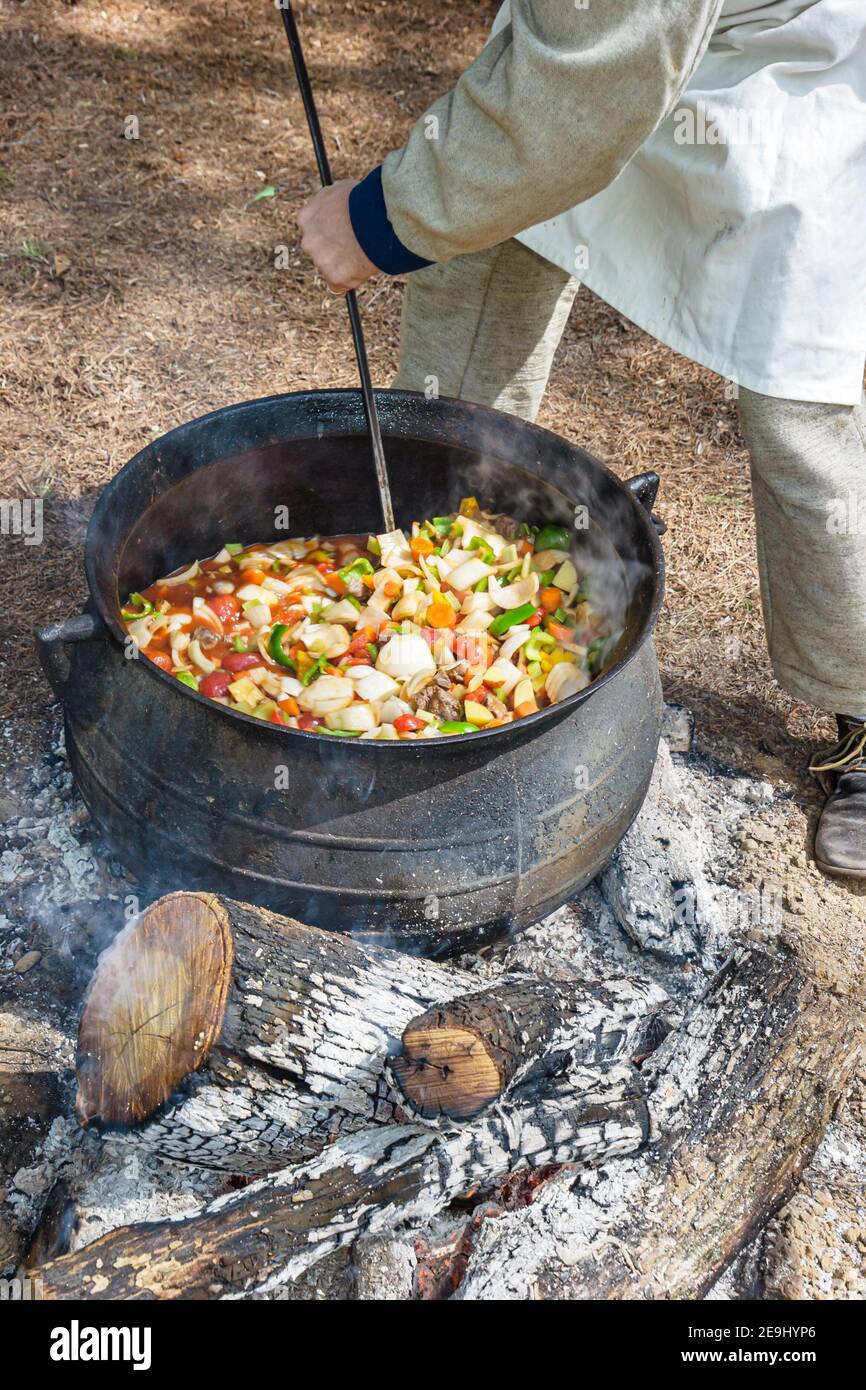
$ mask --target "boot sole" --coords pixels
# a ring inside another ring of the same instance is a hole
[[[832,877],[849,878],[860,880],[866,880],[866,868],[862,869],[844,868],[828,864],[816,858],[814,861],[817,867],[825,874]]]

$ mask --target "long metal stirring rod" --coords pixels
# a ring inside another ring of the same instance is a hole
[[[393,508],[378,416],[371,380],[361,321],[355,291],[350,291],[346,296],[350,323],[379,491],[385,530],[392,531],[395,527]],[[332,175],[304,56],[293,12],[289,0],[280,0],[280,8],[315,154],[322,186],[333,184]]]

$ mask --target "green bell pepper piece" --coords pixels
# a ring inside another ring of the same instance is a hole
[[[235,555],[241,552],[244,548],[241,543],[226,543],[224,547],[231,555]]]
[[[138,592],[134,592],[129,595],[127,602],[142,606],[134,610],[126,608],[121,608],[121,613],[124,618],[128,620],[133,620],[151,615],[155,612],[155,605]]]
[[[323,655],[318,658],[308,669],[301,678],[302,685],[307,686],[320,674],[324,666],[328,662],[328,658]]]
[[[455,720],[456,721],[445,721],[438,726],[438,732],[446,734],[456,734],[474,732],[479,731],[479,726],[471,722]]]
[[[278,623],[273,628],[268,645],[269,654],[276,663],[293,671],[297,670],[296,663],[287,655],[282,644],[284,636],[289,630],[289,625],[284,623]]]
[[[513,626],[524,622],[534,614],[536,610],[535,604],[528,603],[504,612],[495,618],[489,629],[490,634],[495,637],[499,637]]]
[[[198,690],[198,681],[188,672],[183,671],[176,674],[176,679],[182,684],[193,690]]]
[[[567,528],[560,526],[546,525],[535,535],[534,548],[538,552],[550,549],[559,550],[570,550],[570,534]]]
[[[478,557],[486,563],[491,565],[495,563],[495,556],[493,551],[489,544],[480,537],[474,537],[470,543],[469,550],[478,552]]]
[[[360,556],[349,565],[338,571],[339,578],[345,584],[349,578],[367,575],[374,573],[374,567],[370,560],[365,556]]]

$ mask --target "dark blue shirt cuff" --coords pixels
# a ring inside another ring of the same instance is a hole
[[[382,186],[382,171],[379,165],[353,188],[349,196],[349,214],[355,236],[370,261],[386,274],[395,275],[418,270],[433,263],[414,254],[397,237],[388,217]]]

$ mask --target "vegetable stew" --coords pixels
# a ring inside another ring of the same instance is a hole
[[[618,636],[590,601],[573,559],[568,529],[553,524],[534,528],[505,516],[483,512],[474,498],[467,498],[458,512],[414,523],[408,536],[402,529],[376,536],[294,539],[244,545],[229,542],[214,556],[194,563],[129,596],[121,609],[125,627],[142,655],[192,689],[232,709],[280,725],[337,737],[399,740],[455,735],[505,725],[585,688],[601,670]]]

